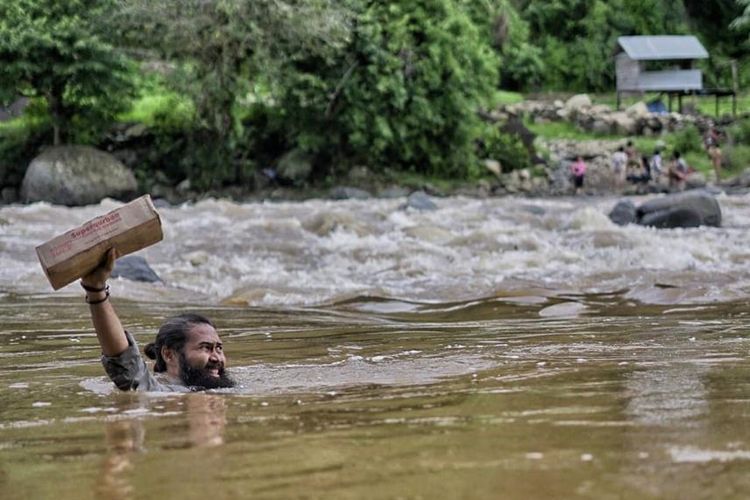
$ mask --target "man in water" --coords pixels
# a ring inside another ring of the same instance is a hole
[[[81,279],[81,284],[86,292],[86,301],[89,305],[93,324],[103,353],[102,362],[107,373],[118,388],[122,390],[167,391],[184,391],[231,387],[235,384],[227,375],[225,369],[226,358],[221,340],[212,322],[203,316],[196,314],[183,314],[167,320],[161,327],[154,342],[147,344],[144,351],[149,358],[155,360],[154,374],[150,373],[132,336],[123,327],[109,300],[109,288],[105,281],[110,277],[117,256],[115,249],[110,249],[104,262],[92,272]]]

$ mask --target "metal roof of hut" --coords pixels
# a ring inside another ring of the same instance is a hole
[[[636,60],[669,60],[692,59],[705,59],[710,55],[695,36],[660,35],[662,36],[626,36],[618,37],[618,43],[631,59]]]

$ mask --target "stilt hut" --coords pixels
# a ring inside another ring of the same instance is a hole
[[[624,36],[618,38],[618,45],[615,57],[616,74],[617,106],[619,110],[621,95],[629,93],[659,92],[668,93],[670,110],[673,96],[677,96],[681,112],[681,95],[709,94],[717,96],[717,108],[719,95],[734,95],[732,91],[718,89],[704,90],[702,71],[693,67],[695,60],[709,58],[708,52],[695,36]]]

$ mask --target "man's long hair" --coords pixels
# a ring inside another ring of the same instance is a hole
[[[148,358],[156,361],[154,368],[154,372],[158,373],[165,372],[167,368],[166,362],[162,356],[161,351],[164,346],[174,351],[179,354],[181,354],[190,330],[194,325],[205,324],[209,325],[215,329],[214,323],[203,315],[191,313],[185,313],[169,319],[161,326],[154,342],[147,344],[144,348],[144,352]]]

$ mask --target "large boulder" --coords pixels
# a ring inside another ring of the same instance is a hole
[[[574,112],[582,110],[584,108],[588,108],[592,106],[592,102],[590,98],[587,94],[579,94],[573,96],[567,100],[564,106],[565,110],[569,112]]]
[[[653,199],[644,203],[635,210],[634,218],[632,203],[628,202],[619,202],[608,216],[614,222],[621,225],[633,222],[641,225],[659,228],[667,228],[713,226],[717,227],[721,225],[721,210],[718,202],[715,197],[704,191],[693,191],[675,194]]]
[[[107,197],[125,199],[132,197],[137,192],[137,182],[132,172],[111,155],[88,146],[58,146],[46,149],[30,163],[22,183],[21,197],[24,202],[45,201],[51,203],[72,206],[95,204]]]
[[[676,194],[654,199],[644,203],[637,210],[640,224],[662,228],[712,226],[720,227],[722,218],[719,204],[715,197],[705,191],[694,191]]]

